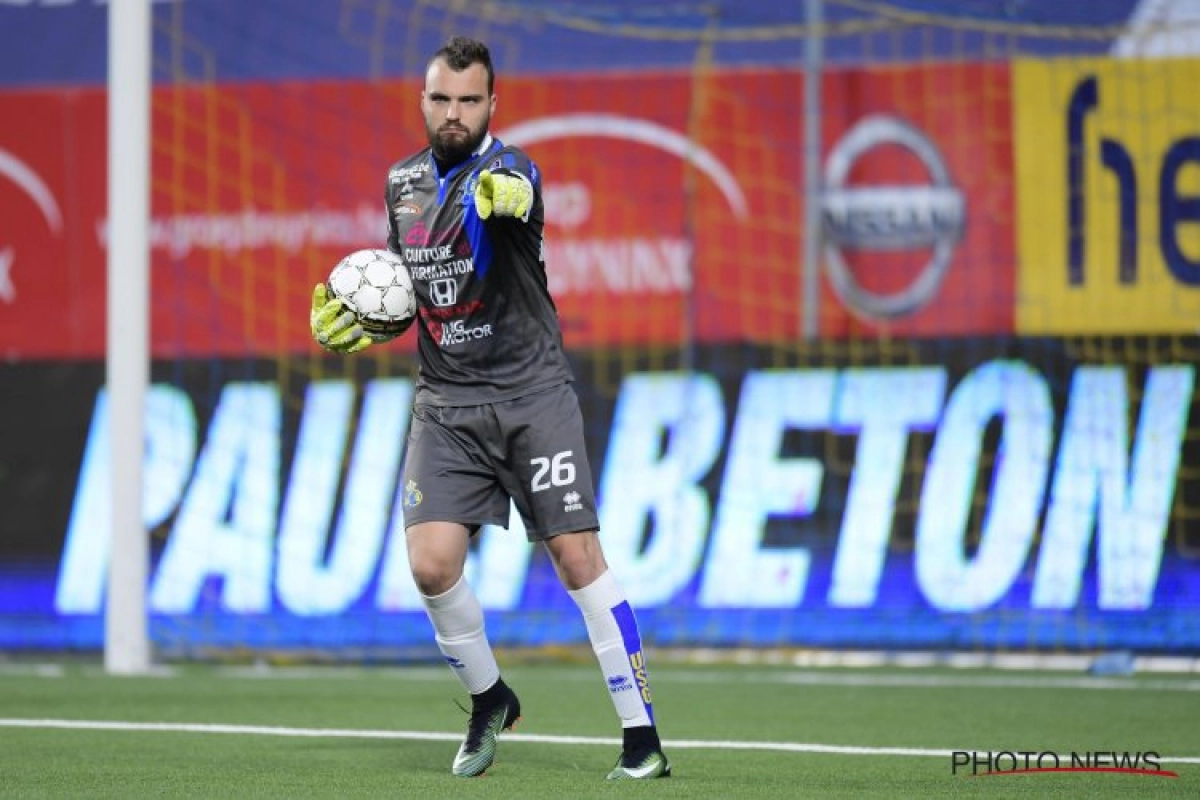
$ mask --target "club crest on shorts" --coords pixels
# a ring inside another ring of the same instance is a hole
[[[405,486],[404,495],[404,508],[415,508],[423,501],[423,495],[414,480],[409,480]]]

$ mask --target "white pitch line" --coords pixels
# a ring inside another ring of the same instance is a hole
[[[673,683],[742,683],[817,686],[941,688],[1017,688],[1021,689],[1159,691],[1200,692],[1200,680],[1147,679],[1140,677],[1123,677],[1026,675],[916,674],[891,673],[884,674],[814,671],[776,671],[749,669],[745,671],[722,671],[676,670],[669,666],[653,670],[653,676],[660,681],[668,680]]]
[[[869,675],[806,673],[784,673],[777,679],[782,683],[807,685],[895,687],[923,687],[1065,689],[1090,690],[1165,691],[1200,692],[1200,680],[1155,680],[1085,676],[1075,677],[1041,676],[970,676],[948,675],[905,675],[901,674]]]
[[[84,720],[0,718],[0,727],[16,728],[91,730],[134,732],[167,732],[252,735],[303,738],[348,738],[433,741],[460,741],[461,733],[356,729],[323,729],[200,723],[135,722]],[[930,757],[949,757],[956,751],[943,749],[828,745],[815,743],[700,740],[673,740],[663,740],[666,749],[717,749],[848,755]],[[505,733],[503,741],[548,744],[620,746],[619,738],[539,735]],[[1200,764],[1200,757],[1163,757],[1159,760],[1166,763]]]

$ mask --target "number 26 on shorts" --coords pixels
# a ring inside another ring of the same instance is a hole
[[[535,467],[536,471],[531,482],[531,490],[536,493],[555,487],[567,486],[574,483],[576,475],[576,468],[570,459],[573,454],[571,450],[558,452],[552,458],[540,457],[531,459],[530,464]]]

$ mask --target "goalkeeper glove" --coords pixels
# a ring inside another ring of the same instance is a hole
[[[315,341],[328,351],[346,354],[357,353],[372,344],[372,339],[366,335],[353,313],[345,308],[344,302],[337,298],[330,299],[324,283],[318,283],[313,290],[310,324],[311,332]]]
[[[533,186],[527,178],[519,174],[493,173],[487,169],[479,173],[474,199],[476,209],[481,219],[487,219],[494,214],[498,217],[517,217],[523,222],[527,222],[533,203]]]

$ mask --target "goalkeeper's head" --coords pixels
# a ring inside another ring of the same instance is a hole
[[[428,139],[434,155],[443,165],[451,166],[464,160],[481,144],[487,134],[496,100],[494,92],[494,73],[490,53],[486,45],[474,39],[455,36],[432,56],[427,67],[421,105]]]

